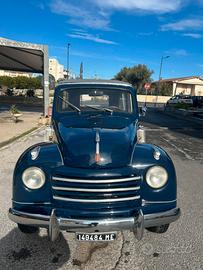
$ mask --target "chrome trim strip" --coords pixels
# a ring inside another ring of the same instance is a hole
[[[52,189],[56,190],[67,191],[71,191],[92,192],[111,192],[128,191],[139,190],[140,188],[140,186],[127,188],[118,188],[96,189],[92,189],[86,188],[88,189],[82,188],[74,188],[64,187],[60,187],[52,186]]]
[[[76,82],[78,81],[74,82],[69,82],[65,81],[58,84],[59,85],[69,85],[73,84],[76,85],[74,84],[79,85],[77,84],[84,85],[89,84],[93,85],[91,84],[96,85],[96,84],[101,85],[111,85],[112,87],[116,85],[117,86],[123,86],[132,87],[132,85],[127,83],[126,84],[124,83],[120,83],[108,82],[110,83],[106,82],[98,82],[100,81],[96,82]]]
[[[37,205],[42,204],[40,205],[48,204],[52,204],[49,202],[33,202],[35,203],[27,202],[21,202],[12,200],[13,203],[21,204],[32,205]]]
[[[114,183],[125,182],[139,180],[142,178],[139,176],[135,177],[126,178],[118,179],[98,179],[96,180],[92,179],[94,180],[77,179],[66,178],[58,177],[52,177],[52,180],[59,181],[69,182],[76,183],[94,183],[92,184],[99,183]]]
[[[104,199],[77,199],[69,198],[58,196],[54,196],[52,197],[56,200],[68,201],[72,202],[93,203],[108,202],[112,202],[127,201],[140,199],[140,196],[127,197],[123,198]]]
[[[169,201],[152,201],[142,200],[142,204],[155,204],[168,203],[172,203],[177,201],[177,199]]]

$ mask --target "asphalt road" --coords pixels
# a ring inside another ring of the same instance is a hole
[[[40,130],[36,133],[18,140],[5,148],[0,150],[1,161],[0,166],[0,180],[1,184],[0,193],[0,269],[74,269],[103,269],[107,270],[120,269],[129,269],[137,270],[146,269],[163,270],[179,269],[183,270],[187,269],[198,270],[203,269],[203,217],[202,204],[203,185],[202,181],[203,177],[203,126],[183,120],[179,120],[153,111],[148,111],[147,116],[144,120],[143,124],[147,130],[147,141],[162,146],[172,157],[177,171],[178,181],[178,203],[182,211],[182,215],[178,222],[171,225],[167,233],[160,235],[155,234],[145,231],[143,239],[139,242],[135,239],[132,233],[128,231],[119,234],[118,240],[109,244],[91,244],[87,243],[79,244],[74,240],[74,234],[70,234],[64,233],[55,243],[51,243],[48,238],[46,230],[42,229],[39,236],[32,235],[28,236],[21,234],[13,223],[7,218],[7,211],[11,204],[12,184],[12,174],[15,163],[22,151],[32,144],[43,140],[44,134],[44,130]]]

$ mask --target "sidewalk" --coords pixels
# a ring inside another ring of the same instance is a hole
[[[38,121],[41,114],[40,112],[25,112],[24,110],[22,117],[19,119],[20,121],[16,123],[12,120],[9,112],[7,111],[0,112],[0,146],[1,147],[15,139],[24,134],[28,133],[32,131],[38,127]]]

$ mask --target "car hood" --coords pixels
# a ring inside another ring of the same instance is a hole
[[[101,117],[85,118],[73,117],[70,119],[63,119],[56,124],[55,125],[56,134],[63,157],[64,162],[66,166],[85,168],[96,167],[108,167],[114,168],[128,165],[130,162],[133,149],[137,140],[136,131],[136,124],[128,118],[122,117],[108,116],[110,117]],[[96,157],[96,149],[99,144],[99,161]]]

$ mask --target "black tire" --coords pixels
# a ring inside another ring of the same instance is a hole
[[[168,229],[169,228],[169,224],[165,224],[165,225],[158,226],[146,228],[148,231],[161,234],[161,233],[165,233]]]
[[[31,234],[36,233],[40,230],[38,229],[40,228],[36,227],[22,224],[18,224],[18,227],[21,232],[25,234]]]

